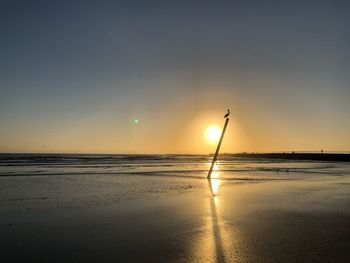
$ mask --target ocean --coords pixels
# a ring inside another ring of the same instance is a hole
[[[194,191],[200,188],[207,188],[207,182],[206,178],[212,157],[208,155],[93,155],[71,154],[0,154],[0,212],[68,208],[91,207],[112,204],[130,200],[159,198],[163,196],[174,195]],[[310,180],[314,178],[328,178],[336,176],[346,176],[350,174],[350,163],[333,162],[305,161],[234,157],[229,155],[223,155],[219,158],[214,174],[215,178],[219,180],[221,185],[230,184],[242,184],[284,180]]]

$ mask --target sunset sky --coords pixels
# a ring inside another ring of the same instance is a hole
[[[261,151],[324,150],[342,151],[350,150],[350,15],[350,5],[347,1],[224,1],[0,1],[0,152],[123,153],[209,153],[215,151],[215,145],[205,140],[205,129],[211,125],[223,126],[226,109],[231,108],[231,117],[221,152]]]

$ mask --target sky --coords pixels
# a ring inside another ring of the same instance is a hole
[[[205,129],[210,125],[223,126],[226,109],[230,107],[231,115],[221,152],[316,151],[350,151],[350,145],[350,66],[349,1],[132,1],[30,1],[0,1],[0,152],[109,153],[210,153],[215,151],[215,146],[204,138]]]

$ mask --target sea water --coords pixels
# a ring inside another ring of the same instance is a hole
[[[183,194],[202,188],[207,188],[206,178],[212,157],[208,155],[89,155],[67,154],[0,154],[0,212],[34,211],[44,209],[54,209],[88,207],[93,207],[123,202],[130,200],[141,199],[158,198],[169,195]],[[313,178],[341,176],[350,175],[350,164],[338,162],[305,161],[251,158],[241,158],[230,155],[222,155],[219,159],[216,166],[215,176],[225,184],[257,183],[275,180],[309,180]]]

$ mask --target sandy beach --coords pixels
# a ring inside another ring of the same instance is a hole
[[[285,179],[287,173],[264,172],[263,178],[274,176],[276,180],[236,180],[212,179],[210,182],[203,178],[150,176],[139,175],[127,176],[104,175],[54,176],[1,176],[0,180],[2,187],[7,186],[8,192],[0,194],[1,200],[0,226],[2,255],[3,262],[348,262],[350,258],[350,180],[349,176],[289,174],[290,179]],[[123,191],[124,185],[139,184],[138,190]],[[227,171],[225,179],[238,173]],[[45,188],[46,197],[40,192],[40,188]],[[13,182],[21,178],[22,185]],[[119,198],[110,197],[114,191]],[[29,185],[36,185],[38,188],[29,189]],[[212,195],[211,188],[216,192],[216,197]],[[46,180],[45,187],[39,184]],[[164,187],[164,183],[171,186],[170,188]],[[28,194],[20,193],[20,188]],[[83,187],[85,192],[79,191]]]

